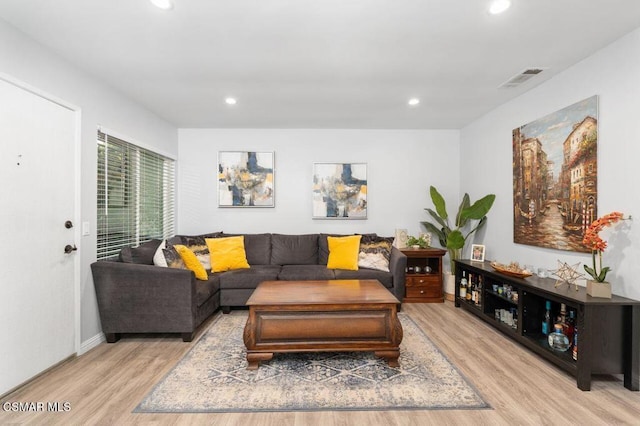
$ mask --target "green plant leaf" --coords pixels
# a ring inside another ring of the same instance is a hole
[[[607,273],[611,270],[610,267],[603,267],[600,271],[600,273],[596,279],[596,280],[600,282],[604,282],[606,277]]]
[[[435,207],[437,213],[440,218],[445,221],[448,219],[448,214],[446,208],[446,204],[444,199],[434,186],[430,186],[430,195],[433,203]]]
[[[585,270],[593,279],[597,281],[597,275],[594,269],[585,265],[583,265],[583,266]]]
[[[465,193],[459,206],[458,209],[456,216],[456,227],[458,228],[462,228],[466,225],[467,221],[467,220],[468,219],[463,216],[463,212],[469,207],[470,203],[470,199],[469,194]]]
[[[424,209],[432,216],[434,220],[444,228],[447,229],[449,228],[448,225],[447,221],[442,219],[436,212],[429,208]]]
[[[465,242],[470,235],[482,227],[486,223],[487,219],[487,217],[486,216],[481,219],[480,219],[475,227],[469,231],[465,237]]]
[[[495,200],[495,194],[490,194],[473,203],[472,205],[467,207],[461,212],[461,216],[465,219],[470,219],[479,220],[483,218],[488,212],[491,208]]]
[[[460,231],[456,229],[451,231],[447,237],[446,248],[452,250],[456,250],[464,248],[465,239],[463,235]]]

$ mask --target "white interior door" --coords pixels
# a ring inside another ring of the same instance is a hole
[[[52,101],[0,79],[0,226],[3,241],[0,247],[0,396],[62,360],[75,353],[75,295],[76,251],[65,254],[65,245],[74,246],[76,233],[75,222],[75,145],[76,113]],[[73,221],[74,228],[65,227],[65,221]]]

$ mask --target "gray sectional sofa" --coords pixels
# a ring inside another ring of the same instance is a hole
[[[190,341],[199,325],[220,307],[226,314],[234,307],[243,307],[258,284],[263,281],[282,280],[377,279],[401,301],[404,295],[406,256],[395,247],[391,249],[388,272],[375,269],[361,268],[354,270],[328,269],[327,264],[329,253],[327,237],[334,234],[314,234],[292,235],[264,233],[260,234],[229,234],[216,233],[193,237],[177,236],[168,240],[167,244],[178,244],[186,238],[210,238],[243,235],[246,255],[250,268],[209,274],[209,280],[197,280],[190,270],[161,267],[153,265],[153,257],[161,241],[155,239],[136,248],[124,248],[118,260],[98,261],[91,265],[103,331],[109,343],[117,341],[121,333],[181,333],[184,341]]]

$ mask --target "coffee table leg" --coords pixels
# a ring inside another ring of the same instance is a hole
[[[248,351],[247,356],[248,365],[247,370],[257,370],[259,367],[261,361],[270,361],[273,357],[273,353],[257,352],[252,353]]]
[[[379,357],[384,358],[390,367],[399,367],[399,364],[398,359],[400,354],[399,349],[395,349],[397,350],[391,350],[375,351],[374,354]]]

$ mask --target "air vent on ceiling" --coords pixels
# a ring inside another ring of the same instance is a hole
[[[538,68],[529,68],[522,71],[517,74],[499,86],[501,88],[511,88],[516,87],[520,85],[539,74],[547,68],[536,67]]]

